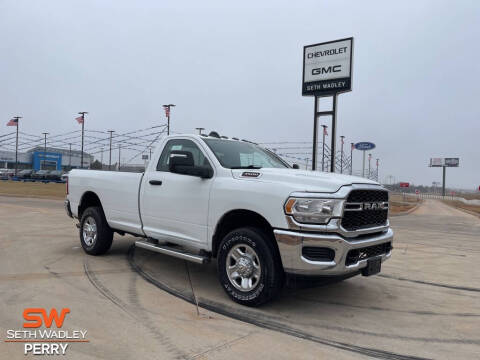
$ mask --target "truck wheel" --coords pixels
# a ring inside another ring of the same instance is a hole
[[[113,232],[110,228],[105,218],[103,211],[100,207],[89,207],[83,212],[80,224],[80,238],[81,244],[85,252],[91,255],[101,255],[105,253],[110,249],[113,239]]]
[[[231,299],[238,303],[248,306],[257,306],[270,300],[276,296],[283,286],[284,273],[279,256],[273,244],[266,233],[260,229],[251,227],[245,227],[234,230],[225,236],[220,245],[217,258],[219,279],[222,286]]]

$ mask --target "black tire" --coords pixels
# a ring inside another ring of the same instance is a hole
[[[105,216],[101,207],[88,207],[83,213],[81,218],[79,231],[81,244],[86,253],[92,255],[101,255],[106,253],[111,247],[113,239],[113,233],[106,220]],[[96,226],[96,236],[94,240],[90,242],[87,235],[87,243],[84,237],[84,226],[87,221],[91,223],[92,219]]]
[[[227,294],[232,300],[240,304],[248,306],[258,306],[275,298],[282,288],[284,280],[284,272],[278,252],[270,236],[261,229],[253,227],[243,227],[230,232],[223,239],[219,247],[217,256],[219,281]],[[241,290],[237,288],[229,278],[227,271],[227,260],[230,250],[240,247],[242,244],[250,247],[256,254],[259,260],[260,274],[255,280],[256,284],[251,290]]]

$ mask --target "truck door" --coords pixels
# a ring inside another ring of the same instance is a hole
[[[145,234],[150,237],[161,240],[166,240],[174,238],[178,241],[193,245],[207,242],[207,222],[210,192],[214,179],[205,179],[195,176],[172,173],[169,170],[169,164],[170,152],[179,150],[192,152],[195,166],[211,166],[209,160],[201,149],[193,140],[185,139],[171,139],[165,145],[155,170],[146,172],[142,188],[141,201],[140,205]]]

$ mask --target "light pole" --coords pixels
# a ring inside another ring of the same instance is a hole
[[[340,169],[340,173],[343,174],[343,162],[344,146],[344,140],[345,136],[341,135],[343,136],[340,136],[341,140],[341,154]]]
[[[47,139],[47,135],[50,133],[46,132],[41,133],[44,135],[44,148],[43,161],[44,166],[46,162],[46,155]],[[42,165],[40,162],[40,169],[42,169]]]
[[[103,155],[104,149],[102,146],[101,151],[101,170],[103,170]]]
[[[113,130],[108,130],[109,134],[110,132],[110,136],[109,153],[109,165],[108,169],[110,172],[111,168],[111,163],[112,147],[112,136],[113,132],[116,132]]]
[[[71,170],[71,165],[72,149],[72,145],[73,144],[69,143],[69,170]]]
[[[84,130],[85,114],[88,114],[88,112],[81,112],[77,113],[80,114],[82,119],[81,121],[82,129],[81,147],[81,167],[79,168],[83,169],[84,144]]]
[[[352,141],[351,145],[351,149],[350,166],[350,175],[352,175],[353,171],[353,156],[354,144]]]
[[[194,129],[198,130],[198,134],[201,135],[202,134],[202,130],[206,130],[204,129],[206,128],[198,127]]]
[[[379,174],[378,170],[379,168],[379,158],[377,158],[376,161],[376,174],[377,180],[376,180],[378,183],[379,176],[378,178]]]
[[[171,107],[175,107],[177,105],[171,104],[166,104],[162,106],[164,108],[167,119],[167,135],[169,135],[170,131],[170,111]]]
[[[369,153],[368,158],[368,179],[372,178],[371,177],[371,161],[372,155],[373,154]]]
[[[323,133],[322,148],[322,172],[326,170],[324,170],[325,156],[325,137],[328,135],[327,130],[328,126],[326,125],[321,125],[323,129]]]
[[[119,142],[118,149],[118,170],[116,171],[120,171],[120,162],[121,156],[120,158],[121,152],[121,145]]]

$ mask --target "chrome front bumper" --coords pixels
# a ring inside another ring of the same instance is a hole
[[[343,275],[357,271],[367,266],[367,259],[361,260],[354,264],[350,265],[346,265],[346,258],[349,250],[387,243],[393,241],[393,232],[389,227],[386,231],[370,235],[364,235],[358,239],[354,238],[348,239],[334,233],[307,233],[295,231],[283,230],[274,230],[274,234],[278,245],[283,265],[285,272],[301,275],[317,275],[332,276]],[[302,249],[304,246],[329,248],[335,251],[335,256],[333,261],[324,262],[320,261],[312,261],[307,259],[302,256]],[[391,257],[391,251],[386,254],[382,255],[382,262]]]

